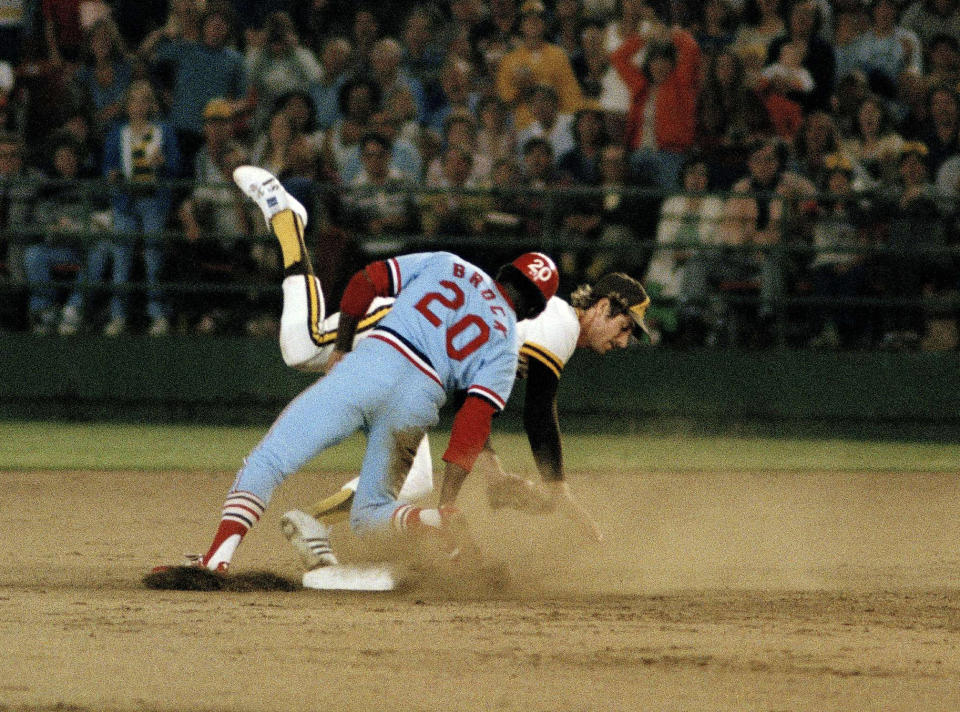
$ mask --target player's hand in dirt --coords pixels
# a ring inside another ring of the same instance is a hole
[[[558,481],[543,484],[551,497],[552,505],[551,509],[555,509],[572,520],[586,537],[597,543],[603,542],[603,534],[599,525],[589,512],[576,501],[566,481]]]

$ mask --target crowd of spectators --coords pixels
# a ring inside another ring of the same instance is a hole
[[[680,345],[789,343],[824,348],[954,348],[960,269],[949,248],[957,242],[960,187],[960,0],[436,0],[352,3],[341,0],[10,0],[0,16],[0,259],[4,288],[0,328],[27,328],[39,333],[273,332],[277,290],[250,290],[249,285],[276,285],[280,271],[275,248],[253,206],[229,182],[234,166],[253,162],[276,174],[310,210],[310,239],[321,278],[334,295],[354,262],[414,246],[443,245],[490,267],[519,244],[551,239],[568,289],[614,268],[642,277],[655,300],[650,317],[657,339]]]

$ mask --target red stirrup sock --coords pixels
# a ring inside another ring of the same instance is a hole
[[[203,565],[209,569],[222,572],[228,569],[233,555],[245,534],[258,522],[267,505],[253,493],[239,491],[230,493],[226,498],[222,511],[222,517],[210,548],[202,560]]]
[[[439,530],[442,522],[439,510],[435,509],[425,509],[409,504],[405,504],[398,507],[394,512],[391,519],[392,526],[398,531],[410,533],[419,532],[428,527],[434,530]]]

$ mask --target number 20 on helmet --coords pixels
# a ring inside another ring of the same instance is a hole
[[[511,264],[536,286],[543,295],[545,302],[556,294],[559,283],[559,273],[553,260],[546,254],[539,252],[528,252],[517,257]]]
[[[511,284],[521,293],[523,304],[515,305],[518,319],[534,318],[543,311],[548,300],[555,295],[559,284],[559,274],[555,264],[549,256],[539,252],[529,252],[521,255],[511,262],[502,266],[495,277],[498,282]]]

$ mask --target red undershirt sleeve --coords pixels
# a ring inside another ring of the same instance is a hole
[[[353,275],[346,288],[340,302],[340,317],[335,346],[338,351],[347,352],[351,350],[360,319],[365,315],[374,298],[378,296],[393,296],[392,282],[387,264],[382,261],[370,264]]]
[[[385,262],[379,261],[368,265],[353,275],[346,288],[340,301],[340,311],[345,314],[359,318],[364,315],[375,297],[380,296],[391,296],[391,281],[388,268]]]
[[[454,420],[448,447],[443,456],[443,460],[457,465],[468,471],[472,469],[475,460],[483,448],[490,434],[492,418],[495,412],[494,406],[488,401],[480,397],[470,395],[465,400]]]

